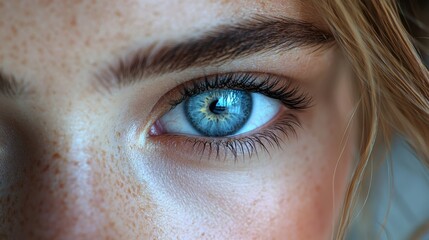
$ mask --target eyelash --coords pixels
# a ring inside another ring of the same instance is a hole
[[[234,161],[237,161],[239,156],[251,158],[254,154],[258,156],[258,150],[262,150],[269,154],[270,152],[268,147],[275,147],[280,148],[284,137],[289,138],[290,134],[297,136],[296,131],[296,127],[302,127],[296,113],[311,107],[312,99],[298,87],[292,85],[290,80],[276,76],[267,74],[249,73],[230,73],[206,76],[202,79],[193,80],[186,84],[182,85],[179,91],[180,97],[169,102],[172,108],[192,97],[209,90],[218,89],[234,89],[263,94],[268,97],[279,100],[289,111],[281,110],[277,117],[271,121],[271,126],[264,127],[258,132],[254,133],[249,136],[220,138],[178,136],[188,144],[192,145],[192,149],[202,156],[208,152],[209,159],[215,152],[215,159],[219,159],[223,151],[225,160],[228,154],[232,154]],[[177,142],[171,136],[167,139],[172,140],[176,146]]]
[[[171,101],[171,106],[174,107],[189,98],[209,90],[218,89],[234,89],[263,94],[268,97],[281,101],[287,108],[297,110],[303,110],[310,107],[312,100],[307,94],[301,92],[301,90],[297,87],[292,87],[290,81],[279,77],[267,74],[247,73],[230,73],[226,74],[215,74],[217,75],[206,76],[202,79],[193,80],[188,84],[184,85],[180,91],[181,98]],[[262,75],[264,77],[261,81]]]

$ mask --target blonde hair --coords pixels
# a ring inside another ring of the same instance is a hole
[[[345,197],[340,219],[336,232],[336,239],[344,239],[357,203],[357,196],[365,184],[368,162],[382,160],[375,157],[374,147],[379,148],[379,142],[388,147],[394,133],[404,137],[408,143],[424,162],[429,167],[429,72],[422,62],[409,34],[401,21],[398,3],[393,0],[314,0],[313,4],[317,7],[324,18],[340,47],[349,60],[353,68],[357,82],[359,93],[357,101],[359,105],[360,143],[360,159],[355,169]]]

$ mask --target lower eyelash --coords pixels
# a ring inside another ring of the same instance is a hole
[[[179,141],[182,141],[188,146],[179,146],[182,147],[191,148],[193,152],[192,153],[203,158],[220,160],[224,160],[232,158],[235,162],[252,158],[254,155],[258,156],[260,151],[270,154],[270,150],[273,148],[281,148],[284,140],[292,136],[297,137],[296,129],[302,127],[298,119],[295,115],[284,111],[283,113],[279,113],[279,116],[273,119],[271,123],[267,123],[267,127],[263,128],[256,133],[242,137],[217,138],[193,137],[178,135],[169,135],[167,139],[177,147]],[[179,136],[180,140],[176,141]]]

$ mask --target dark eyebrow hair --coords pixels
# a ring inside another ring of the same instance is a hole
[[[259,53],[287,51],[297,47],[321,47],[334,42],[334,36],[311,23],[290,18],[257,15],[236,23],[218,26],[196,37],[180,42],[173,41],[153,44],[149,46],[130,53],[95,74],[95,87],[101,86],[109,91],[114,87],[129,85],[146,77],[170,72],[179,71],[189,68],[207,66],[211,64],[222,64],[235,59],[242,58]],[[0,95],[11,96],[26,94],[26,86],[19,82],[11,75],[7,75],[0,70]]]
[[[321,29],[310,23],[290,18],[282,17],[271,17],[258,15],[253,17],[231,25],[221,25],[212,30],[205,33],[201,36],[177,43],[170,43],[159,46],[155,44],[150,46],[136,51],[119,60],[116,64],[110,66],[101,74],[96,74],[100,84],[108,89],[114,86],[119,87],[130,84],[143,78],[149,76],[162,74],[168,72],[180,71],[188,68],[206,66],[210,64],[221,64],[239,58],[243,58],[254,54],[275,51],[286,51],[298,47],[311,47],[322,46],[333,42],[334,38],[330,33]]]
[[[9,75],[5,74],[0,68],[0,94],[6,96],[17,96],[23,94],[24,90],[24,85],[20,82],[19,82],[11,75]]]

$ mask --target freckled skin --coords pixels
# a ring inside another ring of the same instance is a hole
[[[270,154],[262,154],[240,169],[235,164],[226,164],[217,168],[205,163],[189,164],[190,160],[198,161],[199,156],[181,155],[152,146],[149,139],[138,142],[143,127],[151,117],[150,113],[162,95],[176,86],[174,81],[163,78],[166,82],[146,81],[135,87],[118,90],[112,94],[100,94],[93,84],[96,70],[137,47],[172,39],[182,40],[196,35],[213,26],[245,17],[252,13],[285,16],[317,22],[322,22],[308,6],[296,1],[193,1],[189,0],[159,1],[150,0],[104,1],[2,1],[0,5],[0,69],[26,83],[29,90],[28,96],[16,98],[0,97],[0,141],[4,150],[0,151],[0,238],[15,239],[329,239],[343,198],[354,146],[353,136],[349,138],[334,175],[335,166],[342,150],[341,139],[353,107],[350,86],[351,74],[346,70],[337,72],[334,62],[341,58],[334,49],[311,60],[302,57],[295,61],[284,61],[290,75],[301,76],[315,97],[317,105],[312,111],[302,114],[303,124],[296,137],[286,140],[283,149],[272,148]],[[336,74],[338,83],[334,88],[327,90],[327,79]],[[298,57],[281,56],[290,60]],[[266,67],[261,61],[260,69]]]

